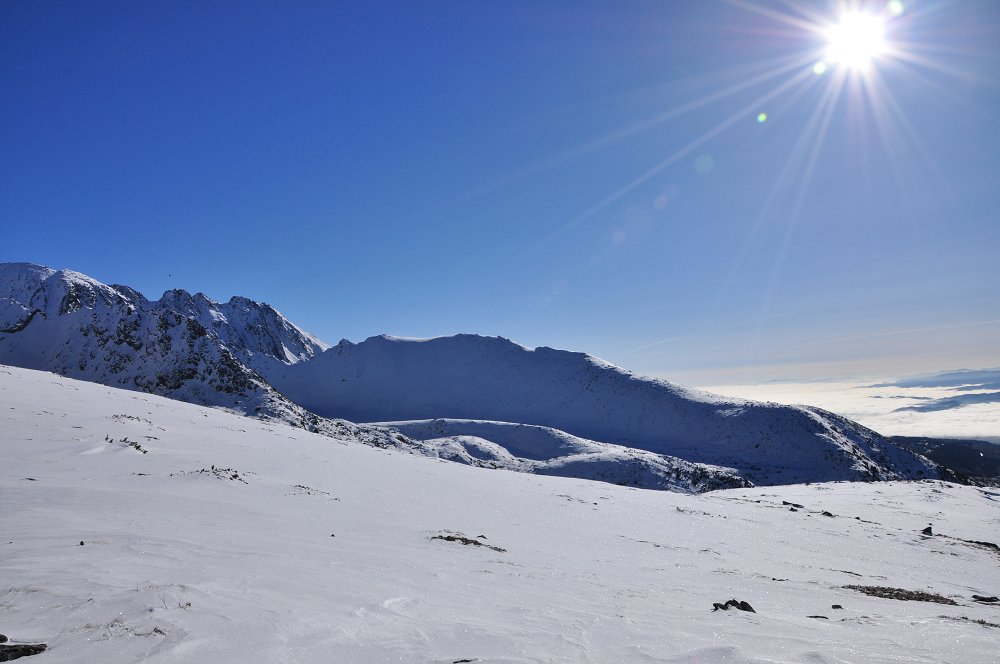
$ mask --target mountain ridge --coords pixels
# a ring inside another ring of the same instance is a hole
[[[755,484],[837,480],[894,479],[934,475],[930,466],[871,430],[832,413],[814,407],[782,405],[721,396],[642,376],[583,353],[540,347],[531,349],[504,338],[463,335],[416,340],[378,335],[356,344],[344,340],[306,363],[283,367],[270,380],[282,393],[319,415],[365,422],[436,419],[501,421],[550,427],[586,439],[627,446],[704,464],[734,468]]]
[[[276,363],[300,361],[324,349],[326,345],[294,326],[271,307],[237,297],[224,304],[179,289],[169,290],[158,300],[150,300],[129,286],[109,286],[73,270],[57,270],[28,263],[0,264],[0,363],[39,369],[94,382],[158,394],[202,405],[219,406],[251,414],[293,421],[308,417],[304,410],[273,389],[261,375]]]
[[[128,286],[108,286],[77,272],[15,262],[0,265],[0,363],[30,368],[278,420],[314,430],[348,427],[348,423],[422,420],[493,421],[544,427],[605,447],[598,455],[584,444],[589,468],[624,462],[636,472],[611,472],[608,477],[649,477],[636,485],[660,488],[671,483],[665,477],[711,478],[711,482],[681,482],[676,488],[734,484],[783,484],[814,481],[899,479],[937,477],[934,464],[847,419],[817,408],[764,403],[719,396],[636,374],[584,353],[544,347],[528,348],[505,338],[465,334],[425,339],[378,335],[359,343],[344,340],[332,347],[290,322],[274,308],[237,295],[224,304],[180,289],[167,290],[159,300],[150,300]],[[451,435],[411,438],[397,432],[351,424],[367,443],[478,465],[476,434],[455,429]],[[491,439],[496,461],[511,453],[515,459],[497,466],[543,473],[545,469]],[[620,448],[632,448],[638,452],[623,456]],[[494,430],[501,440],[508,430]]]

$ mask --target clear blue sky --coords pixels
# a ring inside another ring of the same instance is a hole
[[[4,2],[0,12],[0,258],[76,269],[105,282],[130,284],[154,299],[173,286],[223,300],[236,293],[267,302],[328,342],[386,333],[420,337],[465,332],[503,335],[524,343],[582,350],[644,373],[698,382],[867,373],[903,373],[1000,365],[1000,3],[993,0],[917,0],[867,3],[867,9],[886,18],[887,51],[862,72],[831,61],[823,74],[812,69],[825,55],[825,41],[809,25],[837,21],[840,3],[752,0],[635,2],[102,2]]]

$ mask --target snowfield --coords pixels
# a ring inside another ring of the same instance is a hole
[[[815,484],[728,490],[695,495],[634,489],[576,479],[498,472],[357,444],[348,428],[339,439],[154,396],[19,368],[0,367],[0,548],[0,631],[14,643],[47,643],[49,650],[25,662],[650,662],[807,663],[882,662],[975,664],[998,661],[1000,607],[975,601],[973,597],[1000,595],[1000,551],[982,542],[1000,542],[1000,493],[937,481]],[[876,597],[848,588],[848,584],[920,591],[955,604]],[[731,598],[750,603],[756,612],[711,610]]]

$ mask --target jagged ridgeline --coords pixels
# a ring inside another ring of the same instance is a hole
[[[47,371],[111,386],[153,393],[202,405],[219,406],[324,432],[348,433],[366,444],[398,448],[478,466],[603,480],[620,484],[685,491],[700,491],[737,486],[840,480],[872,480],[938,477],[936,465],[856,423],[818,408],[763,403],[718,396],[632,373],[586,354],[546,348],[529,349],[504,338],[467,335],[424,340],[377,336],[357,344],[346,341],[331,347],[291,323],[271,306],[237,296],[222,304],[200,294],[173,289],[154,302],[127,286],[105,285],[77,272],[20,263],[0,265],[0,363]],[[390,422],[383,427],[357,426],[336,418],[360,422]]]
[[[79,273],[27,264],[0,264],[0,362],[48,371],[107,385],[150,392],[203,405],[222,406],[253,414],[284,418],[300,416],[300,409],[274,390],[260,372],[273,364],[293,363],[311,357],[327,347],[289,322],[270,306],[236,296],[226,303],[216,303],[202,294],[192,295],[182,290],[167,291],[160,300],[150,301],[129,286],[105,285]]]

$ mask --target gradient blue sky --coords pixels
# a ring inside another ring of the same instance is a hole
[[[753,1],[575,2],[102,2],[4,2],[0,9],[0,258],[72,268],[109,283],[127,283],[153,298],[176,286],[224,300],[236,293],[265,301],[328,342],[386,333],[422,337],[468,331],[592,353],[633,370],[692,383],[854,375],[891,375],[1000,364],[1000,3],[993,0],[909,0],[887,29],[895,54],[881,58],[867,78],[832,64],[819,76],[811,71],[825,44],[806,24],[835,20],[843,3]],[[887,16],[884,1],[862,4]]]

